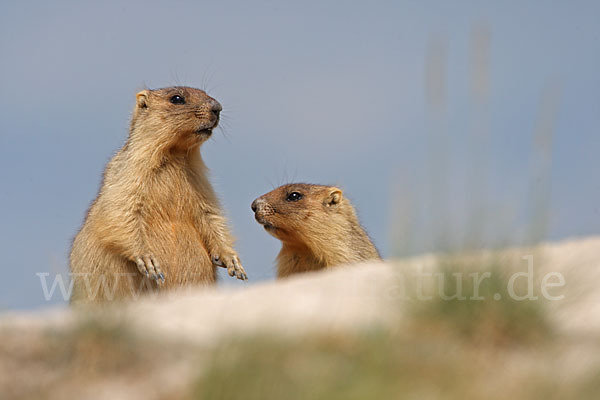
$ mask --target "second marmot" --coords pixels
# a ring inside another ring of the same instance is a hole
[[[273,236],[282,241],[282,248],[277,258],[277,277],[285,277],[295,273],[318,270],[339,265],[375,259],[380,259],[378,252],[359,222],[353,207],[343,195],[341,190],[335,187],[310,184],[289,184],[280,187],[256,199],[251,206],[257,221]]]

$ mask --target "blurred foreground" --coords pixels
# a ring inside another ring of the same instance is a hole
[[[0,316],[0,394],[2,399],[54,399],[75,398],[98,399],[188,399],[203,398],[242,399],[489,398],[598,399],[600,387],[600,237],[527,248],[449,256],[423,256],[395,262],[356,266],[243,288],[218,288],[190,290],[147,297],[140,301],[87,311],[59,310],[51,312],[7,314]]]

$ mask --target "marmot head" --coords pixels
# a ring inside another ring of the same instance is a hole
[[[173,147],[186,149],[202,143],[210,137],[214,128],[218,125],[220,113],[222,106],[213,98],[209,96],[202,90],[188,87],[170,87],[156,90],[144,90],[136,94],[136,103],[131,124],[132,135],[140,128],[144,135],[156,136],[160,143],[167,143]]]
[[[343,207],[346,201],[342,195],[342,191],[336,187],[310,184],[286,184],[254,200],[251,207],[255,214],[255,218],[265,229],[268,233],[285,242],[310,246],[309,241],[327,240],[333,234],[332,230],[342,226],[347,219],[346,213],[347,207]]]

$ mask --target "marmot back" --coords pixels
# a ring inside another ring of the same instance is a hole
[[[74,240],[70,256],[70,266],[74,282],[72,302],[98,302],[135,296],[140,293],[158,288],[170,288],[193,283],[214,283],[216,279],[215,265],[226,267],[230,275],[246,280],[246,275],[232,246],[232,242],[216,195],[207,177],[207,170],[198,149],[211,135],[219,120],[221,105],[202,90],[185,87],[172,87],[158,90],[145,90],[137,94],[127,142],[107,165],[99,194],[89,209],[85,222]]]
[[[294,273],[318,270],[342,264],[354,263],[367,260],[380,259],[378,252],[359,222],[353,207],[343,195],[341,190],[335,187],[309,184],[289,184],[280,187],[256,199],[251,206],[257,221],[272,235],[282,241],[282,248],[277,258],[278,277],[284,277]]]

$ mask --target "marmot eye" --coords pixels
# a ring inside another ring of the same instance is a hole
[[[287,195],[287,201],[296,201],[300,200],[303,196],[301,193],[297,192],[293,192]]]
[[[173,104],[185,104],[185,98],[179,95],[175,95],[170,98],[170,102]]]

